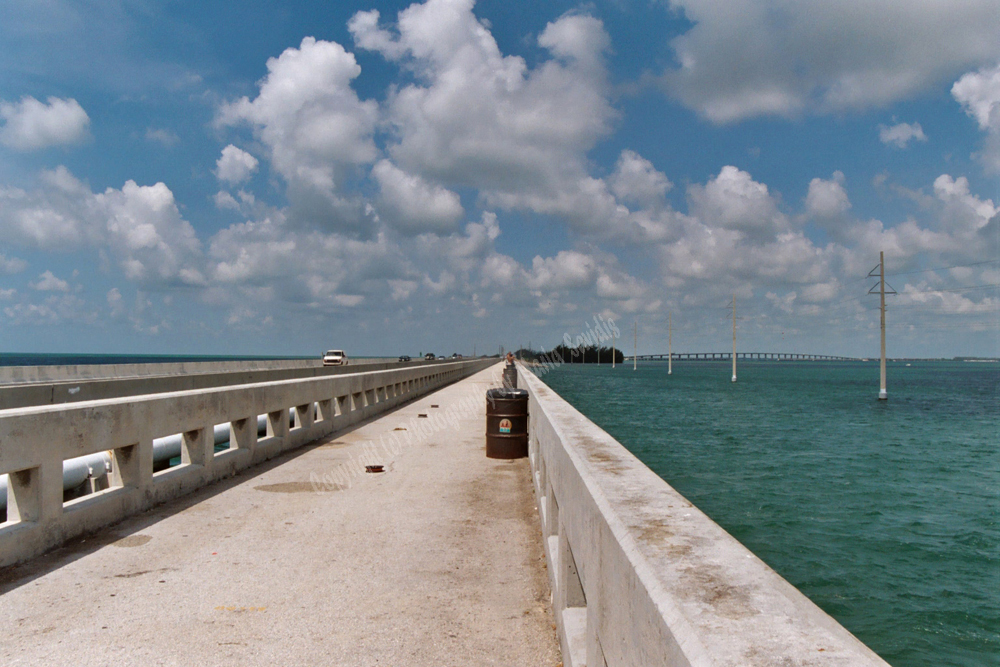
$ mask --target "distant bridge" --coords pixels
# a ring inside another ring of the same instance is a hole
[[[799,353],[755,352],[737,352],[737,360],[783,360],[806,361],[858,361],[858,358],[842,356]],[[672,359],[680,361],[730,361],[732,357],[732,352],[688,352],[686,353],[672,353]],[[624,357],[625,361],[634,359],[648,361],[663,361],[668,360],[669,353],[658,354],[632,355]]]

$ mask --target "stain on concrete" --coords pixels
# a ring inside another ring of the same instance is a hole
[[[682,544],[669,544],[664,547],[667,554],[668,555],[674,558],[687,558],[691,556],[693,550],[690,545]]]
[[[674,531],[665,520],[659,518],[655,518],[647,521],[642,525],[638,527],[638,534],[637,538],[641,541],[651,545],[658,545],[662,544],[675,534]]]
[[[596,448],[599,446],[588,439],[580,443],[584,446],[589,445],[591,450],[586,457],[592,462],[599,465],[601,469],[617,476],[623,475],[629,468],[624,465],[619,457],[611,455],[605,451]]]
[[[685,597],[698,599],[719,614],[732,619],[744,619],[760,612],[752,605],[752,596],[748,587],[728,584],[726,575],[713,566],[703,564],[681,570],[687,580],[681,591]]]
[[[342,486],[337,484],[315,484],[311,482],[285,482],[252,487],[256,490],[274,493],[307,493],[322,490],[326,491],[341,490]]]
[[[315,447],[312,449],[341,449],[345,443],[336,442],[334,443],[326,443]]]
[[[149,542],[152,538],[152,537],[148,535],[137,534],[135,535],[130,535],[112,543],[113,546],[123,548],[131,548],[143,546]]]
[[[538,514],[535,506],[529,459],[493,461],[482,475],[470,478],[455,491],[455,504],[468,508],[467,518],[451,525],[447,539],[457,552],[466,554],[462,560],[440,573],[458,585],[485,579],[495,578],[503,567],[516,571],[518,577],[523,577],[526,567],[530,584],[530,596],[534,603],[521,614],[521,628],[534,636],[548,636],[556,643],[554,622],[550,605],[550,591]],[[502,524],[507,531],[503,541],[513,540],[523,545],[525,555],[521,562],[500,566],[492,560],[489,548],[470,550],[469,545],[486,545],[496,538],[496,528]],[[555,663],[556,658],[553,654],[550,658]]]

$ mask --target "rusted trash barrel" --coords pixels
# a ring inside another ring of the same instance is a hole
[[[528,391],[519,389],[501,388],[488,390],[486,396],[487,400],[486,419],[486,457],[498,459],[513,459],[528,457],[528,435],[527,430],[528,408]]]
[[[504,388],[517,388],[517,369],[512,363],[504,367],[502,378],[502,383]]]

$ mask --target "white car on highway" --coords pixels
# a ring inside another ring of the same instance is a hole
[[[341,350],[328,350],[323,356],[323,366],[331,366],[348,365],[348,356]]]

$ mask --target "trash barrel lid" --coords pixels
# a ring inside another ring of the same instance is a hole
[[[487,390],[486,395],[488,399],[527,399],[529,395],[527,391],[523,389],[501,388]]]

